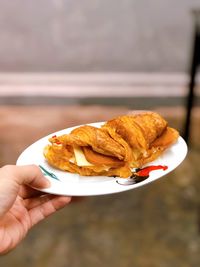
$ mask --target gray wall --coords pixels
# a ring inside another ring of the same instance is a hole
[[[119,71],[140,71],[179,72],[187,70],[191,45],[192,25],[191,8],[200,5],[200,0],[94,0],[0,0],[0,71]]]

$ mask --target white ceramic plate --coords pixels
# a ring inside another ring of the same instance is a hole
[[[51,136],[56,135],[58,136],[63,134],[70,133],[72,129],[77,127],[74,127],[66,129],[51,134],[35,142],[22,152],[17,161],[17,165],[21,165],[34,164],[42,166],[47,172],[46,177],[50,180],[51,184],[49,188],[41,191],[58,195],[81,196],[102,195],[121,192],[137,188],[138,187],[143,186],[160,178],[172,171],[183,161],[186,156],[187,152],[187,146],[185,142],[182,137],[178,138],[177,142],[168,149],[157,159],[149,164],[147,165],[163,165],[169,167],[165,170],[156,170],[152,171],[147,179],[141,182],[130,185],[122,185],[118,183],[118,178],[101,176],[94,176],[88,177],[70,173],[58,170],[48,165],[43,155],[43,151],[44,147],[48,144],[48,140]],[[98,127],[102,124],[101,122],[97,123],[89,124]],[[50,177],[52,173],[53,177]]]

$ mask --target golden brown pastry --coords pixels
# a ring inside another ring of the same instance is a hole
[[[137,113],[139,114],[121,116],[112,120],[108,121],[102,128],[106,130],[115,140],[115,134],[117,134],[124,140],[128,143],[131,148],[132,152],[132,158],[131,167],[140,167],[145,164],[156,159],[163,151],[177,140],[179,133],[175,129],[168,127],[165,119],[157,113],[153,112]]]
[[[56,168],[85,176],[103,175],[110,176],[129,177],[131,174],[131,167],[141,167],[142,165],[155,159],[167,148],[176,141],[179,135],[176,130],[167,126],[167,122],[158,114],[154,112],[144,112],[146,113],[131,115],[126,115],[115,118],[107,122],[100,128],[87,125],[76,128],[71,133],[60,136],[55,136],[49,139],[51,144],[46,146],[44,150],[44,155],[48,162],[50,164]]]

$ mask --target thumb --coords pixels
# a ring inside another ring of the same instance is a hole
[[[41,188],[45,188],[50,186],[50,183],[48,179],[44,177],[39,167],[35,165],[29,165],[21,166],[9,165],[2,168],[6,171],[5,175],[10,177],[8,177],[8,179],[12,179],[19,185],[29,185],[30,187]]]
[[[50,186],[50,182],[44,177],[40,169],[35,165],[18,166],[12,165],[7,165],[1,168],[0,169],[0,217],[12,206],[17,197],[20,187],[20,186],[25,184],[31,187],[40,188],[45,188],[49,186]]]

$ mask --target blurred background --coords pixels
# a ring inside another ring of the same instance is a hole
[[[148,109],[157,111],[166,118],[171,126],[177,128],[189,144],[189,152],[187,158],[175,171],[162,179],[139,189],[123,193],[98,197],[74,198],[72,204],[35,227],[18,247],[9,254],[0,258],[0,266],[52,267],[110,266],[173,267],[200,267],[200,169],[199,165],[200,145],[200,134],[199,83],[198,66],[200,61],[199,20],[198,11],[195,16],[193,10],[200,10],[200,0],[151,0],[147,1],[127,0],[121,1],[107,0],[50,0],[32,1],[18,0],[12,1],[0,0],[0,166],[7,164],[14,164],[22,151],[33,142],[49,133],[80,124],[106,120],[136,109]]]

